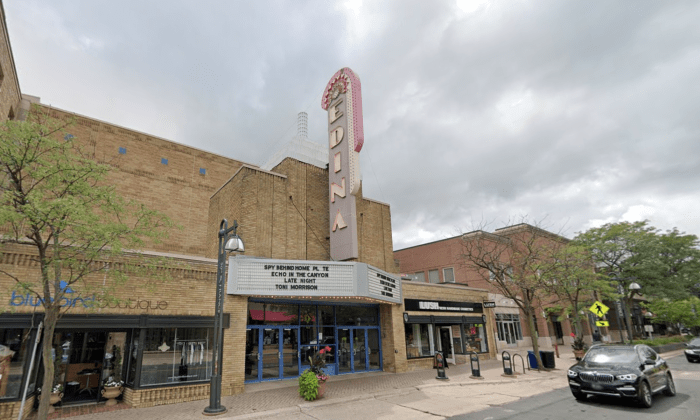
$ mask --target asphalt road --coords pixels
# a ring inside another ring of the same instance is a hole
[[[675,378],[677,396],[669,397],[662,394],[654,396],[652,409],[641,408],[632,400],[612,398],[590,398],[585,402],[576,401],[568,388],[561,389],[481,411],[450,418],[456,420],[503,420],[507,419],[532,420],[564,419],[569,420],[627,420],[631,418],[635,420],[700,420],[700,363],[690,363],[681,355],[667,359]],[[562,375],[566,375],[566,370],[562,367]]]

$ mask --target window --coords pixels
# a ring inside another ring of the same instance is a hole
[[[206,175],[206,169],[204,168],[199,168],[199,173],[202,175]]]
[[[405,324],[405,333],[407,356],[408,359],[433,356],[435,352],[433,334],[433,329],[431,324]]]
[[[420,281],[424,282],[426,281],[425,272],[421,271],[422,272],[417,272],[414,274],[415,278],[416,281]]]
[[[466,343],[466,350],[481,353],[487,352],[486,337],[484,325],[480,323],[478,324],[464,324],[464,332]]]
[[[166,158],[161,158],[161,164],[166,165],[168,165],[168,159]]]
[[[445,283],[454,283],[455,281],[454,276],[454,272],[453,268],[444,268],[443,271],[443,278]]]
[[[205,328],[153,328],[147,330],[142,359],[141,385],[145,386],[169,384],[181,384],[187,382],[204,381],[210,379],[212,365],[213,329]]]
[[[506,269],[504,265],[499,265],[498,269],[493,267],[494,266],[489,266],[489,277],[490,281],[495,281],[497,277],[495,276],[503,276],[505,281],[512,281],[513,270],[512,267],[507,267]]]
[[[8,329],[0,328],[0,401],[6,398],[15,398],[19,397],[27,351],[30,343],[28,329]]]
[[[431,283],[439,283],[439,272],[436,268],[435,270],[429,270],[428,275],[430,284]]]
[[[523,340],[522,333],[519,317],[517,314],[502,314],[496,313],[496,321],[499,340],[504,341],[508,344],[516,344],[516,340]]]
[[[119,147],[118,151],[120,155],[121,154],[126,154],[126,148],[124,147]]]

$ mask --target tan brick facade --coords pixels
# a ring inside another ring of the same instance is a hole
[[[18,116],[21,97],[20,89],[6,24],[6,20],[4,8],[0,3],[0,18],[2,22],[0,26],[0,121],[4,121],[8,119],[14,119]]]

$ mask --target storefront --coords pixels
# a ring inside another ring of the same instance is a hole
[[[469,353],[477,353],[483,358],[490,358],[496,355],[492,344],[494,337],[488,326],[492,321],[491,309],[484,309],[483,299],[487,296],[486,291],[454,285],[441,285],[403,281],[404,309],[403,319],[407,361],[409,370],[424,368],[432,363],[432,358],[436,352],[443,352],[448,363],[457,364],[467,363]]]
[[[379,305],[318,304],[305,302],[285,301],[251,300],[248,305],[248,323],[246,333],[245,383],[272,380],[294,378],[309,367],[309,357],[322,349],[326,365],[325,372],[330,375],[382,370],[381,336],[379,324]]]
[[[332,375],[383,370],[381,306],[393,303],[396,307],[402,298],[398,277],[363,263],[275,260],[237,257],[229,259],[229,295],[247,296],[245,360],[245,383],[294,378],[309,367],[309,357],[322,350],[326,365],[326,373]]]

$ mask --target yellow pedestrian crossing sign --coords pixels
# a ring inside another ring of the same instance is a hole
[[[588,309],[592,312],[599,317],[603,317],[609,310],[609,307],[608,307],[601,302],[597,301]]]
[[[609,322],[607,321],[596,321],[596,326],[601,327],[609,327]]]

